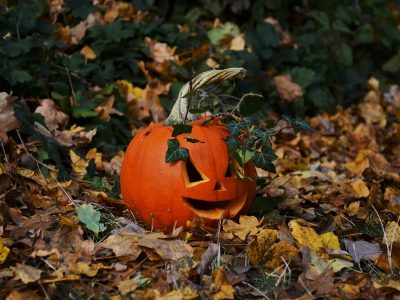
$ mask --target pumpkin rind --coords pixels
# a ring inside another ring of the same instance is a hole
[[[201,216],[206,226],[216,225],[224,209],[224,205],[237,215],[250,209],[255,193],[255,182],[256,174],[254,165],[250,162],[244,166],[244,174],[254,180],[250,181],[246,179],[240,180],[233,176],[225,177],[229,162],[228,148],[224,140],[229,134],[227,129],[222,123],[214,122],[201,126],[202,119],[192,122],[192,133],[178,135],[180,147],[189,148],[189,159],[196,169],[196,182],[192,183],[188,178],[186,162],[180,161],[169,163],[164,162],[167,149],[167,141],[172,138],[173,126],[165,126],[161,123],[154,124],[140,131],[131,142],[126,152],[121,171],[121,192],[126,203],[137,216],[149,226],[161,230],[170,230],[175,226],[183,226],[197,215]],[[186,141],[187,137],[201,141],[196,143]],[[205,210],[196,210],[195,206],[205,207]]]

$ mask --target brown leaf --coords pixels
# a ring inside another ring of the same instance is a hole
[[[226,232],[231,232],[242,240],[244,241],[246,238],[248,234],[254,235],[258,231],[257,227],[259,224],[259,222],[257,218],[253,216],[245,216],[241,215],[239,219],[239,224],[231,220],[226,220],[223,224],[223,230]]]
[[[44,100],[40,100],[40,104],[41,105],[36,108],[35,113],[37,113],[41,114],[44,118],[46,126],[50,131],[54,130],[59,128],[60,125],[63,126],[67,125],[69,117],[64,113],[61,111],[57,110],[57,109],[53,100],[47,99],[42,99]]]
[[[116,256],[131,256],[132,260],[136,260],[142,251],[138,245],[138,242],[141,237],[141,235],[131,232],[122,232],[115,235],[110,235],[107,239],[100,243],[101,247],[112,249]]]
[[[164,240],[151,237],[145,236],[139,240],[138,245],[144,247],[152,249],[164,260],[179,260],[183,258],[193,258],[193,249],[190,245],[186,244],[181,240]]]
[[[42,271],[38,269],[28,265],[18,263],[17,262],[16,267],[11,267],[14,271],[16,280],[20,279],[24,284],[28,284],[29,283],[38,281],[40,279]]]
[[[303,93],[301,87],[296,83],[294,83],[289,75],[278,75],[273,78],[273,82],[276,87],[277,92],[280,98],[288,102],[293,102],[303,95]]]
[[[146,37],[144,41],[145,45],[149,47],[151,55],[154,61],[158,63],[162,63],[165,61],[172,60],[176,59],[174,57],[175,48],[171,48],[165,43],[161,43],[148,37]]]
[[[3,142],[4,143],[8,143],[8,139],[7,132],[18,128],[19,127],[19,123],[17,119],[16,119],[14,115],[14,111],[12,105],[13,103],[17,98],[10,95],[4,92],[0,92],[0,125],[1,123],[0,130],[0,138]]]

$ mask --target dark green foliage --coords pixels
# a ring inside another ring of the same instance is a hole
[[[176,138],[168,140],[168,149],[166,155],[166,161],[167,163],[174,162],[180,160],[186,161],[188,159],[189,153],[188,149],[179,146],[179,141]]]

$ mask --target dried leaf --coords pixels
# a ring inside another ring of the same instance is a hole
[[[291,220],[288,225],[291,230],[291,232],[293,236],[300,245],[302,245],[306,246],[312,250],[316,251],[320,251],[323,247],[323,244],[321,239],[317,233],[316,234],[315,230],[309,227],[301,226],[297,220]]]
[[[134,279],[125,279],[127,280],[123,280],[118,284],[118,288],[119,292],[123,295],[126,295],[136,290],[138,286],[136,280]]]
[[[292,81],[291,76],[287,75],[278,75],[273,78],[273,81],[276,88],[278,94],[281,99],[286,101],[289,102],[293,102],[303,95],[303,92],[300,86]]]
[[[180,240],[164,240],[146,236],[139,240],[138,245],[144,247],[149,248],[156,252],[162,259],[167,260],[175,260],[173,261],[179,260],[183,258],[191,258],[193,255],[193,248],[189,245]]]
[[[10,249],[3,244],[3,241],[1,235],[0,237],[0,264],[4,263],[7,258],[8,255],[10,251]]]
[[[75,175],[76,176],[81,179],[85,176],[87,172],[86,169],[89,163],[89,162],[79,156],[74,150],[70,149],[69,154],[70,154],[70,158],[72,163],[72,167]]]
[[[12,104],[17,98],[10,95],[4,92],[0,92],[0,125],[1,123],[0,130],[0,138],[3,142],[4,143],[8,143],[8,139],[7,132],[18,128],[19,127],[19,123],[17,119],[15,118]]]
[[[358,241],[354,242],[346,239],[344,241],[347,250],[352,257],[355,262],[358,263],[363,259],[374,260],[374,257],[382,253],[378,244],[375,244],[364,241]]]
[[[239,220],[239,224],[231,220],[226,220],[223,224],[223,230],[226,232],[231,232],[242,240],[244,241],[246,238],[248,234],[252,235],[258,232],[257,226],[259,225],[259,222],[257,218],[253,216],[240,216]]]
[[[31,266],[19,263],[18,264],[17,262],[16,267],[11,267],[13,270],[15,274],[15,278],[16,280],[20,279],[24,284],[29,284],[27,283],[35,282],[39,280],[41,276],[42,270],[40,270]]]
[[[112,249],[116,256],[131,256],[133,260],[137,259],[142,251],[138,246],[138,242],[141,237],[142,236],[138,234],[133,232],[122,232],[114,235],[110,235],[107,239],[100,243],[100,246]]]
[[[59,126],[66,126],[68,122],[69,116],[64,113],[61,111],[57,110],[56,106],[53,100],[47,99],[42,99],[44,100],[40,100],[40,104],[41,105],[36,108],[35,113],[37,113],[41,114],[44,118],[45,123],[47,128],[51,131],[59,128]]]
[[[93,49],[86,45],[81,49],[80,54],[81,54],[86,58],[84,59],[90,60],[94,60],[96,58],[96,54],[93,50]]]

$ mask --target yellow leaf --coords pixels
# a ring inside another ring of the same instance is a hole
[[[125,80],[119,80],[116,82],[121,91],[124,95],[124,96],[128,97],[129,95],[133,95],[135,100],[136,100],[140,99],[143,95],[144,94],[144,90],[138,87],[134,87],[133,84]]]
[[[245,41],[244,36],[243,34],[239,34],[232,39],[230,43],[230,50],[236,51],[240,51],[244,50],[245,46]]]
[[[92,60],[96,58],[96,54],[90,47],[86,45],[87,46],[85,46],[81,49],[80,54],[81,54],[86,58],[84,59],[91,60]]]
[[[321,235],[320,234],[320,238],[324,247],[328,249],[335,250],[340,250],[340,245],[338,237],[332,232],[328,232]]]
[[[17,168],[17,173],[22,176],[26,178],[30,178],[34,176],[35,174],[35,172],[33,170],[20,167]]]
[[[2,237],[0,237],[0,264],[4,263],[4,262],[7,258],[8,255],[10,251],[10,249],[3,244]]]
[[[258,232],[257,226],[259,223],[257,218],[253,216],[240,216],[239,220],[239,224],[231,220],[228,220],[224,222],[223,226],[223,230],[226,232],[231,232],[242,240],[244,241],[246,238],[248,234],[254,234]]]
[[[136,290],[137,286],[137,283],[135,279],[129,279],[121,281],[118,285],[118,289],[121,294],[124,295],[128,294]]]
[[[70,265],[68,269],[71,273],[76,274],[83,274],[89,277],[93,277],[97,275],[98,270],[102,268],[103,269],[108,269],[112,267],[107,267],[102,264],[101,263],[88,265],[87,263],[82,262],[78,262],[75,264]]]
[[[300,225],[297,220],[291,220],[288,225],[290,229],[291,227],[293,237],[294,237],[299,244],[302,245],[306,246],[312,250],[316,251],[320,251],[320,249],[324,247],[323,246],[322,241],[318,234],[312,228],[303,226]]]
[[[350,216],[354,216],[358,214],[360,206],[360,201],[354,201],[352,202],[346,207],[346,211]]]
[[[387,235],[387,241],[389,245],[393,244],[393,242],[397,242],[400,243],[400,228],[399,224],[393,221],[391,221],[387,223],[385,227],[386,237]],[[386,242],[385,239],[384,241]]]
[[[222,284],[219,291],[217,293],[213,294],[211,299],[215,300],[234,299],[234,288],[229,284]]]
[[[63,281],[67,281],[80,280],[80,276],[78,275],[69,275],[65,276],[62,267],[60,267],[52,273],[50,274],[50,278],[42,280],[44,281],[42,282],[49,283]]]
[[[254,266],[258,265],[265,260],[268,252],[275,243],[277,239],[277,231],[269,229],[264,229],[257,235],[257,239],[251,242],[247,248],[247,252],[250,264]]]
[[[70,152],[69,152],[72,163],[72,167],[74,172],[78,178],[82,179],[86,174],[87,173],[86,169],[88,165],[88,161],[87,161],[84,159],[83,159],[71,149],[70,148]]]
[[[298,249],[287,241],[282,241],[272,246],[270,253],[267,260],[266,261],[265,266],[267,270],[272,270],[270,271],[276,270],[279,266],[283,266],[285,263],[289,261],[299,253]]]
[[[351,185],[354,191],[354,196],[357,198],[361,198],[370,196],[369,195],[369,190],[365,182],[360,179],[359,179],[354,182],[351,183]]]

